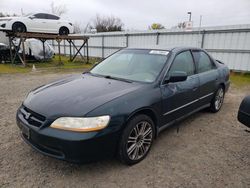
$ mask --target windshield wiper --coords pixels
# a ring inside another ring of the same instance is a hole
[[[131,82],[133,81],[129,80],[123,78],[119,78],[108,75],[104,75],[104,78],[116,80],[123,81],[129,83],[133,83]]]

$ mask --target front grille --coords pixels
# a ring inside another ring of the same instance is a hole
[[[25,120],[31,125],[37,127],[43,126],[42,125],[46,119],[45,117],[23,106],[22,106],[20,110],[20,112]]]

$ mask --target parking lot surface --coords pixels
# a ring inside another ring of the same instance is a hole
[[[115,159],[110,159],[93,163],[81,165],[72,164],[45,156],[35,151],[22,140],[20,136],[19,130],[15,123],[15,113],[28,91],[38,86],[69,75],[69,73],[50,74],[34,73],[29,74],[6,74],[0,75],[0,187],[115,187],[214,187],[250,187],[250,133],[245,131],[246,128],[237,121],[237,113],[239,105],[244,96],[250,95],[250,86],[245,86],[240,88],[233,85],[232,86],[226,96],[224,104],[220,112],[215,114],[205,111],[200,112],[188,118],[182,122],[162,132],[155,141],[151,150],[147,158],[137,165],[131,166],[125,166]],[[176,131],[179,125],[179,132]]]

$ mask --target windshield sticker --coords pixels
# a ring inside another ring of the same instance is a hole
[[[167,51],[153,50],[152,50],[148,53],[151,54],[164,55],[168,55],[169,52]]]

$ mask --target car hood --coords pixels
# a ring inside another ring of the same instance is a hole
[[[57,81],[47,85],[42,86],[30,92],[25,100],[22,104],[31,110],[44,116],[49,119],[52,119],[63,116],[69,116],[73,117],[78,116],[83,116],[89,112],[102,105],[114,99],[126,94],[134,91],[140,88],[144,84],[135,83],[131,83],[99,77],[93,76],[89,74],[85,74],[77,76],[73,76]]]

